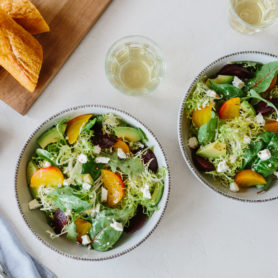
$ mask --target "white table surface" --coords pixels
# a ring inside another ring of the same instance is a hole
[[[1,171],[0,188],[0,213],[9,218],[25,248],[35,257],[46,265],[60,277],[177,277],[274,278],[278,277],[277,257],[278,249],[278,200],[261,204],[247,204],[222,197],[204,187],[191,173],[183,160],[178,146],[176,125],[179,106],[186,89],[196,74],[209,63],[223,55],[242,50],[259,50],[278,54],[278,40],[277,25],[255,36],[246,36],[236,33],[228,26],[227,1],[221,0],[208,1],[204,0],[115,0],[93,28],[62,69],[24,118],[5,104],[0,102],[0,167]],[[33,236],[21,217],[15,200],[14,185],[14,175],[17,158],[24,143],[33,130],[43,121],[51,115],[70,106],[87,103],[104,104],[127,110],[148,125],[158,137],[166,152],[171,169],[172,185],[170,199],[166,213],[161,223],[149,239],[132,252],[113,260],[102,262],[82,262],[64,257],[49,249]],[[166,57],[167,71],[165,79],[154,93],[145,97],[131,97],[120,94],[112,87],[105,77],[104,62],[106,51],[115,40],[128,34],[140,34],[150,37],[160,45]]]

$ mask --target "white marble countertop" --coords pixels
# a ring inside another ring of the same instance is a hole
[[[184,162],[178,146],[176,126],[179,106],[185,91],[196,74],[209,63],[223,55],[242,50],[258,50],[278,54],[278,41],[277,24],[264,32],[253,36],[244,36],[233,31],[228,24],[228,14],[227,1],[219,0],[210,1],[200,0],[115,0],[87,36],[26,116],[21,116],[3,103],[0,103],[0,167],[1,171],[0,188],[0,212],[9,218],[25,248],[60,277],[160,277],[221,277],[229,278],[240,277],[248,278],[278,277],[277,259],[278,245],[278,224],[276,212],[278,205],[277,201],[259,204],[246,204],[225,198],[209,190],[197,181]],[[158,137],[164,148],[170,164],[172,183],[170,201],[164,218],[150,238],[135,250],[114,260],[102,262],[82,262],[66,258],[49,249],[33,236],[21,217],[16,203],[14,189],[14,175],[17,158],[24,143],[33,130],[49,116],[68,107],[87,103],[92,103],[109,105],[128,111],[149,126]],[[160,86],[153,94],[143,97],[131,97],[120,94],[107,81],[104,70],[104,62],[106,51],[116,39],[129,34],[140,34],[150,37],[158,43],[166,56],[167,68],[166,76]]]

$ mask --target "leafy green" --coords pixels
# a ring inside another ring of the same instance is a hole
[[[114,153],[111,157],[109,162],[109,166],[110,166],[112,171],[114,172],[118,169],[119,169],[124,173],[128,175],[137,175],[141,174],[144,170],[144,165],[140,158],[136,157],[128,158],[124,160],[120,160],[117,155],[117,153]]]
[[[252,71],[253,72],[259,70],[263,65],[262,63],[250,61],[237,61],[232,63],[233,64],[237,64],[242,66]]]
[[[148,141],[148,139],[145,133],[141,128],[137,128],[138,133],[140,134],[141,140],[143,143],[149,142]]]
[[[246,168],[250,168],[261,174],[266,177],[274,173],[278,168],[278,134],[271,132],[263,132],[257,136],[257,138],[250,143],[249,148],[245,150],[244,155],[244,159],[242,169]],[[264,149],[268,149],[271,153],[271,157],[267,160],[261,160],[257,155],[259,151]]]
[[[49,195],[53,200],[57,206],[59,208],[63,211],[69,210],[73,210],[77,212],[80,212],[89,209],[92,205],[87,201],[80,199],[84,197],[81,192],[74,189],[70,187],[61,187],[50,193]]]
[[[94,126],[97,121],[97,118],[95,118],[93,119],[88,121],[84,127],[82,128],[81,132],[88,131]]]
[[[82,169],[81,173],[84,174],[90,174],[92,177],[94,181],[98,179],[101,174],[101,170],[103,167],[103,165],[95,162],[93,157],[89,157],[87,163],[85,163],[82,165]]]
[[[76,226],[74,222],[72,222],[67,226],[66,230],[67,228],[67,239],[72,240],[70,241],[76,242],[78,233],[76,231]]]
[[[218,119],[219,118],[216,117],[212,118],[205,124],[200,127],[198,133],[198,140],[200,144],[206,144],[210,142],[214,139],[215,135],[215,132],[217,128],[218,124]]]
[[[124,231],[118,231],[114,229],[111,225],[113,223],[114,219],[106,214],[105,211],[101,211],[96,217],[92,223],[92,226],[90,231],[90,235],[93,240],[92,246],[95,250],[102,251],[106,251],[110,249],[117,242],[121,236],[123,232]]]
[[[248,93],[247,97],[243,98],[245,99],[249,99],[251,98],[256,99],[256,100],[265,102],[268,106],[272,107],[275,111],[277,116],[278,116],[278,110],[276,106],[270,101],[269,101],[262,97],[253,89],[251,89]]]
[[[274,77],[278,72],[278,61],[274,61],[263,65],[260,70],[257,71],[254,77],[249,81],[247,85],[248,89],[253,89],[258,93],[264,92],[267,90],[271,83]]]
[[[244,93],[242,90],[230,84],[218,84],[210,80],[210,84],[211,88],[217,92],[219,94],[223,96],[225,100],[227,100],[231,98],[238,97],[244,97],[245,94]]]
[[[36,154],[42,159],[46,160],[52,164],[53,166],[58,167],[60,167],[56,164],[55,159],[51,153],[46,150],[44,150],[39,148],[36,150]]]
[[[273,185],[273,181],[277,178],[273,175],[269,175],[266,179],[267,184],[266,182],[266,184],[260,186],[261,190],[266,191],[268,191]]]
[[[64,138],[65,130],[66,130],[65,123],[68,122],[69,119],[64,119],[62,120],[58,123],[56,127],[57,129],[57,131],[60,137],[61,137],[61,141],[64,143],[66,143],[65,136]]]

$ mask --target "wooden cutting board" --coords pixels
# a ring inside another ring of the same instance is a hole
[[[1,68],[0,71],[0,99],[24,116],[30,108],[56,74],[90,29],[108,6],[112,0],[32,0],[46,20],[50,26],[50,32],[36,36],[43,47],[44,53],[44,59],[37,87],[33,93],[29,92],[15,81],[11,75]]]

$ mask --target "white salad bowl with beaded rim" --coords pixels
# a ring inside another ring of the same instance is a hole
[[[258,189],[253,187],[243,191],[237,192],[233,192],[221,184],[219,180],[214,179],[210,176],[199,171],[194,164],[192,159],[191,150],[188,145],[189,133],[189,124],[185,116],[184,107],[189,95],[189,94],[196,84],[203,76],[207,76],[207,77],[215,75],[223,66],[232,61],[252,61],[264,63],[267,63],[278,60],[278,56],[272,54],[256,51],[241,51],[243,52],[238,52],[227,55],[220,58],[210,64],[200,72],[191,84],[184,97],[181,104],[178,117],[178,138],[181,152],[189,168],[199,181],[214,191],[224,196],[237,200],[247,202],[263,202],[278,199],[278,182],[268,191],[258,194]]]
[[[132,250],[138,246],[150,236],[157,226],[164,214],[168,202],[170,187],[170,178],[167,161],[163,150],[155,135],[142,123],[126,112],[110,107],[98,105],[85,105],[71,108],[70,108],[54,115],[41,124],[31,135],[25,144],[18,159],[15,176],[15,192],[18,205],[20,212],[28,226],[38,239],[53,250],[65,256],[80,260],[93,261],[100,261],[114,258],[124,254]],[[131,234],[124,234],[114,248],[105,252],[100,252],[83,247],[70,241],[63,237],[52,240],[46,231],[51,229],[46,220],[44,213],[39,210],[29,210],[28,203],[33,199],[28,186],[26,178],[26,167],[28,162],[35,150],[37,145],[36,141],[41,134],[64,118],[72,118],[81,114],[91,113],[96,114],[104,114],[110,112],[119,115],[124,121],[133,126],[141,128],[145,133],[148,139],[147,145],[152,146],[158,162],[159,167],[163,166],[167,168],[165,179],[163,195],[158,205],[158,209],[144,224],[139,230]]]

